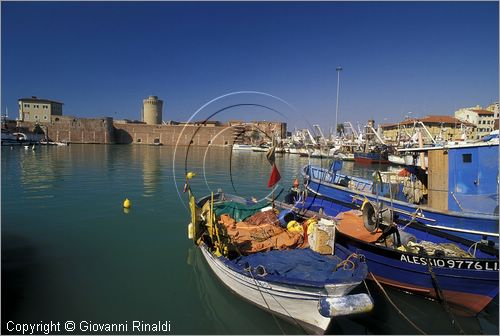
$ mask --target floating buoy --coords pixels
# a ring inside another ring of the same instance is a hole
[[[186,179],[188,179],[188,180],[193,178],[196,174],[193,172],[188,172],[186,175]]]
[[[126,198],[123,203],[123,207],[127,209],[129,209],[131,207],[131,203],[129,199],[127,198]]]

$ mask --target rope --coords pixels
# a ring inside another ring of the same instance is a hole
[[[286,313],[304,333],[305,334],[307,334],[307,332],[304,328],[286,309],[275,297],[275,296],[270,293],[268,292],[270,291],[266,291],[275,301]]]
[[[251,270],[251,266],[249,266],[248,269],[244,269],[247,270],[249,272],[262,298],[273,318],[276,324],[280,330],[282,335],[283,335],[287,334],[285,332],[279,323],[273,311],[270,307],[262,292],[258,283],[254,277],[252,272]],[[272,295],[268,293],[272,298],[273,296]]]
[[[373,274],[373,273],[370,272],[370,274],[388,301],[404,319],[411,325],[420,333],[425,336],[427,334],[421,329],[403,313],[390,298],[389,296],[382,286]]]
[[[351,270],[355,268],[356,267],[355,263],[351,260],[349,259],[354,258],[359,258],[359,255],[355,253],[351,253],[346,259],[337,264],[336,268],[335,266],[335,271],[339,269],[341,266],[343,269],[344,270]],[[347,265],[351,265],[351,267],[349,269]]]
[[[473,243],[468,249],[467,253],[470,255],[475,258],[476,256],[477,247],[478,245],[481,241],[476,241],[478,242]],[[474,247],[474,251],[473,255],[471,252],[471,248]]]
[[[445,311],[448,315],[450,319],[451,324],[456,328],[459,333],[459,334],[464,335],[465,333],[464,331],[455,317],[449,306],[439,285],[436,277],[429,262],[427,262],[428,266],[429,273],[430,273],[433,285],[436,291],[436,292],[438,299],[443,306]]]

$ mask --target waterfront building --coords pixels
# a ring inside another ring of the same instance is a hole
[[[454,140],[462,138],[464,132],[468,139],[476,139],[476,127],[473,123],[461,120],[452,116],[440,115],[431,115],[423,118],[413,118],[407,119],[398,123],[384,124],[380,125],[384,138],[391,141],[397,141],[399,133],[400,136],[407,135],[411,136],[414,128],[418,122],[422,122],[426,127],[435,140],[437,137],[441,137],[445,140]],[[423,137],[427,136],[424,132]]]
[[[499,117],[499,102],[494,102],[486,107],[485,110],[491,111],[494,112],[494,118],[498,119]]]
[[[22,98],[18,99],[19,110],[19,114],[18,121],[41,122],[51,122],[53,116],[62,116],[62,107],[63,103],[51,100],[37,98],[35,95],[30,98]]]
[[[148,98],[143,100],[142,121],[149,125],[158,125],[162,123],[162,117],[163,101],[157,98],[159,96],[149,96]]]
[[[461,108],[455,112],[455,117],[465,122],[473,123],[476,127],[476,134],[475,139],[479,139],[489,134],[494,128],[495,121],[495,117],[494,106],[489,108],[494,110],[483,109],[478,105],[471,108]],[[497,116],[498,114],[498,104],[497,106]]]

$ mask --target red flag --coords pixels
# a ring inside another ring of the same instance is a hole
[[[271,173],[268,183],[268,187],[270,188],[274,186],[281,178],[280,174],[275,164],[273,164],[272,172]]]

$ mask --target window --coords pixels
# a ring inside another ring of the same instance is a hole
[[[30,105],[28,104],[24,104],[24,107],[28,108]]]
[[[208,140],[207,144],[210,145],[211,144],[211,140]]]
[[[47,116],[45,114],[44,119],[47,120]]]
[[[59,118],[55,118],[55,121],[59,121]]]
[[[472,154],[462,154],[463,162],[466,163],[471,163],[472,161]]]
[[[139,138],[135,141],[138,143],[141,143],[142,142],[141,138]]]

